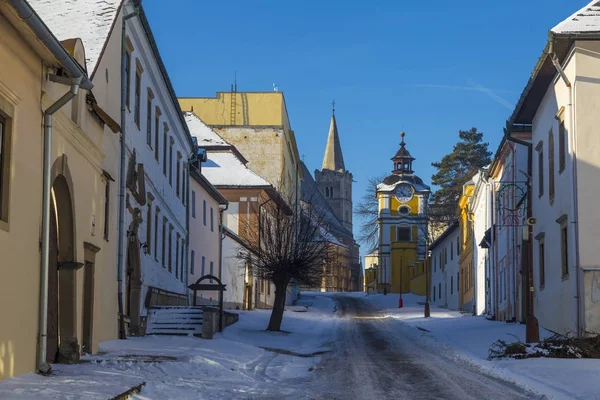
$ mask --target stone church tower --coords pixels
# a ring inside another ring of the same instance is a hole
[[[320,190],[338,219],[349,232],[352,232],[352,189],[353,175],[345,169],[336,120],[334,112],[331,119],[328,137],[321,171],[315,169],[315,179]]]

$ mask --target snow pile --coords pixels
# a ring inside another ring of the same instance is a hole
[[[329,297],[302,294],[300,304],[307,307],[306,312],[285,311],[282,327],[286,332],[265,332],[270,315],[269,309],[240,313],[239,322],[230,326],[212,340],[204,340],[192,337],[176,336],[151,336],[101,342],[98,354],[83,357],[83,363],[76,365],[55,365],[55,374],[49,377],[29,374],[9,379],[0,383],[0,399],[106,399],[111,398],[145,382],[139,394],[131,397],[135,399],[215,399],[262,398],[266,393],[278,398],[289,398],[297,388],[292,383],[311,374],[320,357],[312,354],[327,351],[330,347],[337,321],[334,315],[334,303]]]
[[[235,311],[240,314],[240,321],[227,328],[223,333],[216,336],[229,340],[265,348],[290,351],[296,354],[307,355],[331,350],[334,331],[338,320],[334,313],[335,303],[331,298],[317,294],[302,293],[295,307],[287,307],[281,328],[283,332],[269,332],[265,331],[271,315],[271,310]],[[307,312],[293,312],[305,307],[309,307]],[[248,315],[252,318],[244,318]]]
[[[391,299],[381,299],[381,295],[365,297],[389,316],[387,317],[398,323],[408,325],[418,329],[414,331],[415,340],[420,340],[425,344],[471,364],[488,374],[516,383],[521,386],[544,395],[551,399],[563,400],[584,399],[600,399],[600,385],[597,378],[600,373],[600,359],[571,359],[541,358],[488,360],[491,345],[501,340],[507,343],[518,341],[525,342],[525,324],[491,321],[482,316],[473,316],[450,310],[431,308],[431,318],[423,318],[423,307],[418,299],[414,304],[407,304],[407,295],[403,295],[405,307],[399,310]],[[552,336],[550,332],[540,329],[540,334],[543,340]],[[537,348],[531,347],[528,351],[535,352]],[[407,340],[399,336],[398,340]]]

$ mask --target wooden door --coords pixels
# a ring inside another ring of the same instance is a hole
[[[56,214],[52,208],[50,219],[49,254],[48,284],[47,339],[47,352],[46,361],[53,364],[56,360],[59,344],[59,332],[58,323],[59,319],[58,306],[58,235],[56,221]]]
[[[92,353],[92,343],[93,321],[94,299],[94,263],[86,262],[84,269],[84,286],[83,323],[83,352],[90,354]]]

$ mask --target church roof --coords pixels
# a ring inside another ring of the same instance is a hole
[[[335,115],[332,115],[326,147],[322,167],[323,170],[341,171],[345,170],[345,168],[337,126]]]
[[[88,74],[92,76],[99,60],[122,2],[122,0],[28,0],[31,5],[47,26],[59,40],[63,41],[69,39],[80,38],[84,46]]]
[[[570,33],[599,32],[600,30],[600,0],[594,0],[584,7],[566,19],[555,26],[552,30],[553,33],[561,34]]]
[[[322,194],[316,182],[303,161],[301,164],[303,178],[301,186],[301,199],[306,202],[311,204],[319,210],[319,213],[323,213],[323,221],[327,224],[332,233],[338,236],[353,237],[352,232],[347,230],[335,215],[329,204]]]

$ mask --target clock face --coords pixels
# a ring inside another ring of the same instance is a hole
[[[413,196],[413,190],[411,186],[407,185],[402,185],[397,188],[396,196],[399,201],[403,203],[405,203],[411,200]]]

